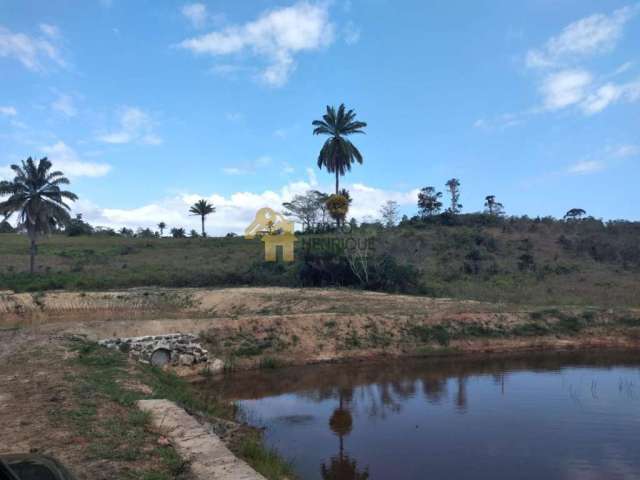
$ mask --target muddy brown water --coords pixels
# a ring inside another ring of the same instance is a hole
[[[327,365],[238,373],[216,382],[201,384],[203,388],[237,401],[246,421],[265,428],[266,442],[292,461],[297,474],[304,479],[362,480],[367,479],[640,479],[640,353],[607,351],[602,353],[532,354],[522,357],[455,359],[407,360],[365,365]]]

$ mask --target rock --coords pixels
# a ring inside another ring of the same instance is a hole
[[[222,371],[224,368],[224,362],[220,359],[216,358],[212,358],[208,363],[208,368],[210,372],[214,373]]]
[[[201,346],[197,336],[190,334],[179,334],[172,334],[126,338],[116,338],[101,340],[100,344],[106,347],[119,349],[135,359],[144,363],[149,363],[161,367],[171,364],[176,365],[190,366],[208,362],[208,351]]]
[[[183,366],[190,366],[194,364],[195,360],[194,356],[189,354],[181,354],[179,357],[179,364]]]

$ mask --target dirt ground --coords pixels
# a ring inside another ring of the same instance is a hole
[[[93,340],[117,336],[136,336],[179,332],[200,334],[212,354],[223,359],[228,368],[273,368],[281,364],[297,364],[402,355],[441,355],[450,353],[617,347],[640,349],[640,312],[631,310],[571,309],[536,309],[497,304],[331,289],[232,288],[213,290],[184,289],[180,290],[142,289],[114,292],[23,294],[0,292],[0,424],[3,428],[0,444],[0,453],[20,453],[35,451],[51,454],[71,466],[81,478],[101,479],[122,478],[122,464],[87,458],[86,438],[58,421],[55,412],[71,408],[73,384],[69,379],[76,373],[65,336],[84,335]],[[545,334],[517,336],[503,333],[531,327],[536,321],[547,329]],[[126,469],[145,469],[147,460],[128,462]],[[142,438],[142,448],[154,449],[155,436]],[[120,415],[118,407],[99,411],[98,416]],[[558,330],[563,323],[581,328],[574,330]]]
[[[63,411],[74,412],[77,407],[73,390],[74,386],[69,377],[78,372],[68,360],[73,355],[61,337],[19,330],[0,331],[0,423],[2,430],[0,441],[0,453],[38,453],[52,456],[68,466],[79,479],[102,479],[129,478],[127,474],[152,468],[148,459],[123,463],[105,459],[93,458],[89,451],[88,437],[59,418]],[[97,415],[107,420],[122,415],[123,411],[113,403],[100,403]],[[143,441],[145,449],[151,450],[155,447],[152,435]]]

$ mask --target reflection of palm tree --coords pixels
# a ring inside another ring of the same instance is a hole
[[[352,460],[346,455],[341,454],[339,457],[332,457],[329,465],[321,464],[321,475],[324,480],[366,480],[370,477],[368,471],[366,468],[361,472],[358,471],[356,460]]]
[[[351,400],[353,392],[351,389],[344,390],[340,389],[338,394],[339,396],[339,406],[334,411],[329,421],[330,428],[339,438],[339,455],[331,458],[329,465],[321,464],[321,475],[324,480],[367,480],[369,476],[366,469],[362,472],[358,472],[356,460],[352,460],[344,452],[344,437],[350,433],[353,427],[353,418],[348,408],[345,408],[345,399]]]
[[[457,381],[458,385],[458,389],[456,399],[456,404],[459,410],[462,412],[466,411],[467,403],[466,381],[466,377],[462,376],[458,376]]]

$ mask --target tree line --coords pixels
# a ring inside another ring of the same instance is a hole
[[[10,165],[15,175],[12,181],[0,181],[0,198],[9,197],[0,202],[0,213],[3,217],[0,227],[0,233],[16,231],[7,220],[15,213],[18,217],[18,230],[26,232],[30,243],[30,272],[33,273],[38,240],[41,236],[63,231],[70,235],[97,234],[131,237],[162,237],[167,226],[165,222],[157,223],[158,231],[140,227],[136,232],[125,227],[118,231],[110,228],[93,227],[82,219],[81,214],[72,219],[68,202],[78,200],[77,195],[64,187],[70,183],[62,171],[52,170],[52,163],[45,157],[36,162],[30,157],[18,164]],[[303,195],[297,195],[290,201],[283,204],[286,215],[298,221],[306,232],[320,232],[343,226],[346,222],[352,199],[348,191],[340,188],[340,177],[349,172],[354,164],[363,164],[364,156],[348,137],[364,133],[368,123],[356,119],[356,112],[342,104],[337,108],[328,105],[322,119],[312,121],[313,135],[323,135],[329,137],[324,141],[317,158],[317,167],[335,175],[335,193],[330,194],[312,190]],[[445,183],[449,198],[447,208],[443,210],[443,193],[432,186],[423,187],[418,194],[417,205],[420,220],[439,215],[450,217],[461,213],[461,182],[455,177]],[[206,237],[205,222],[207,217],[216,212],[216,207],[202,198],[189,208],[189,213],[201,218],[201,233],[191,230],[190,237]],[[397,202],[388,201],[380,207],[381,224],[390,228],[398,223],[399,209]],[[493,194],[485,198],[486,213],[492,216],[504,215],[504,207]],[[583,209],[573,208],[566,213],[565,219],[579,219],[587,214]],[[183,238],[188,235],[183,227],[174,227],[169,230],[172,237]],[[349,223],[353,227],[358,225],[353,217]],[[405,215],[401,223],[410,221]]]

